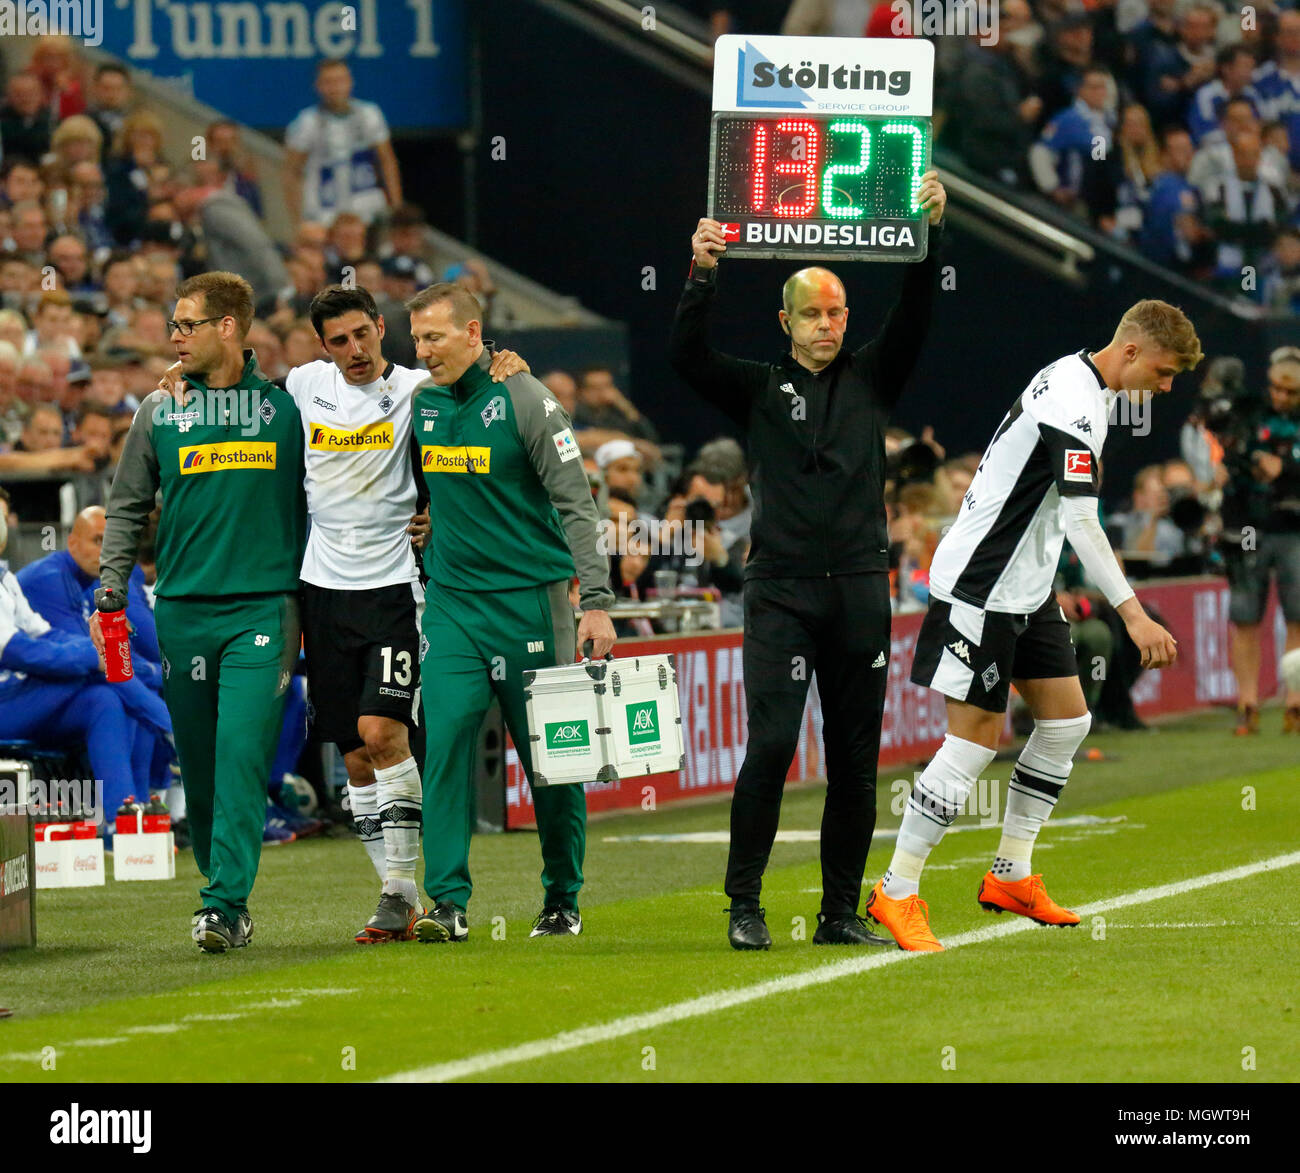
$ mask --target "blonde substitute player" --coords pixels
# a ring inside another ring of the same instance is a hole
[[[961,809],[973,784],[994,757],[1013,683],[1036,720],[1009,782],[1001,843],[977,894],[981,907],[1018,913],[1045,924],[1076,925],[1080,917],[1052,902],[1030,864],[1034,841],[1068,779],[1074,755],[1091,726],[1066,621],[1053,597],[1053,578],[1066,536],[1089,574],[1121,616],[1146,668],[1170,664],[1178,654],[1173,636],[1146,614],[1120,569],[1098,519],[1099,466],[1112,405],[1119,394],[1168,393],[1174,374],[1195,367],[1203,355],[1194,328],[1180,310],[1159,300],[1144,300],[1129,308],[1105,349],[1068,355],[1040,370],[1009,410],[990,442],[955,521],[936,549],[930,572],[931,603],[918,637],[911,679],[947,696],[948,734],[912,790],[889,867],[868,898],[866,910],[905,950],[942,951],[928,924],[928,907],[917,893],[923,864]]]
[[[328,357],[291,369],[283,384],[297,405],[303,421],[306,498],[311,524],[301,571],[301,611],[314,739],[334,742],[344,756],[353,824],[383,884],[376,912],[354,937],[361,944],[412,939],[411,927],[422,911],[414,876],[421,822],[422,784],[409,737],[419,718],[419,614],[424,598],[411,538],[421,545],[428,532],[427,499],[417,504],[417,485],[409,461],[412,392],[429,374],[386,362],[381,351],[386,327],[371,294],[365,289],[329,286],[315,296],[308,313]],[[496,382],[529,368],[510,351],[495,355],[490,373]]]

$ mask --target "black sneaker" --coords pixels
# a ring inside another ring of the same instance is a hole
[[[382,943],[397,941],[408,941],[414,939],[414,925],[424,911],[417,906],[413,906],[399,893],[385,893],[380,896],[376,912],[356,934],[354,940],[359,944]]]
[[[866,920],[854,914],[837,914],[830,916],[818,913],[818,926],[813,939],[814,945],[859,945],[892,947],[895,943],[892,938],[875,934],[868,929]]]
[[[545,907],[535,919],[530,937],[553,935],[557,936],[576,935],[582,933],[582,923],[579,910],[555,907]]]
[[[415,936],[421,943],[455,943],[467,940],[468,934],[467,920],[464,912],[447,900],[435,904],[433,909],[421,915],[415,922],[413,927]]]
[[[252,922],[246,911],[233,922],[219,909],[206,907],[197,911],[192,918],[192,938],[202,951],[209,953],[225,953],[228,949],[246,947],[252,932]]]
[[[765,909],[759,907],[744,906],[728,908],[729,916],[728,941],[735,950],[766,950],[771,948],[772,939],[765,922]]]

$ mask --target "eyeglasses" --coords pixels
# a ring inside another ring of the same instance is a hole
[[[198,320],[186,320],[182,321],[168,320],[167,325],[169,335],[178,331],[182,337],[189,337],[193,335],[196,328],[202,325],[222,321],[227,314]]]

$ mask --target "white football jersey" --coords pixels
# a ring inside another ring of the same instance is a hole
[[[349,384],[333,361],[318,360],[290,370],[285,384],[301,412],[305,436],[305,487],[311,523],[301,576],[314,585],[339,589],[368,589],[419,580],[417,566],[406,529],[416,508],[416,487],[410,461],[411,407],[413,389],[428,378],[428,373],[388,364],[379,379],[361,387]]]
[[[1064,357],[1040,370],[1007,413],[984,454],[954,522],[937,547],[930,570],[930,595],[946,602],[958,601],[996,612],[1029,614],[1043,604],[1051,591],[1065,535],[1061,497],[1075,495],[1098,496],[1100,458],[1116,393],[1108,389],[1086,351]]]
[[[286,147],[307,155],[303,180],[303,219],[328,223],[341,211],[355,212],[369,223],[386,210],[387,202],[376,146],[389,140],[390,132],[381,109],[373,103],[352,98],[345,114],[336,114],[318,105],[302,110],[286,128]]]

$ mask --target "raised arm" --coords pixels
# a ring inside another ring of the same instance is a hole
[[[708,219],[701,219],[692,238],[693,262],[673,323],[669,347],[672,366],[681,378],[700,396],[716,406],[743,427],[747,424],[751,402],[766,385],[769,370],[766,364],[735,358],[713,349],[708,340],[709,317],[716,293],[717,254],[725,251],[722,223]]]
[[[926,259],[907,265],[900,294],[875,338],[854,353],[853,361],[873,369],[875,394],[889,411],[894,407],[915,365],[930,327],[939,270],[939,257],[943,236],[942,218],[946,204],[946,193],[935,170],[923,174],[918,194],[920,206],[929,212],[930,238]]]

